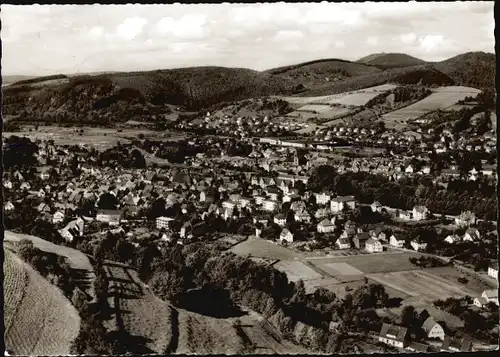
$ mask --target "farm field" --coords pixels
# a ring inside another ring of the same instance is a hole
[[[334,263],[345,263],[358,270],[363,274],[369,274],[417,269],[408,260],[409,257],[419,257],[419,253],[395,252],[383,252],[385,253],[373,254],[364,254],[349,256],[317,258],[311,259],[310,262],[322,269],[334,275],[337,274],[342,277],[347,277],[353,274],[349,271],[340,269],[337,271],[335,267],[329,267],[329,264]]]
[[[119,132],[115,129],[104,128],[84,127],[84,132],[80,136],[75,128],[67,128],[52,126],[39,126],[37,130],[31,131],[26,128],[19,132],[5,132],[1,135],[8,137],[12,135],[21,136],[25,136],[32,140],[54,140],[55,144],[68,145],[82,144],[90,147],[94,147],[99,150],[103,150],[115,146],[118,142],[127,143],[138,138],[139,134],[158,140],[178,140],[184,138],[181,135],[175,134],[163,136],[158,132],[152,130],[138,129],[123,129]]]
[[[466,87],[450,86],[448,87],[442,87],[434,89],[431,95],[418,102],[408,106],[386,114],[382,116],[388,127],[394,127],[397,122],[402,123],[410,120],[415,119],[428,113],[440,109],[445,109],[454,105],[460,100],[461,100],[468,96],[474,96],[481,92],[477,89]]]
[[[11,252],[5,249],[5,258],[4,267],[6,271],[4,283],[5,296],[13,305],[5,307],[6,317],[5,344],[7,349],[17,355],[69,355],[71,342],[77,337],[80,325],[80,319],[78,313],[69,300],[65,297],[61,291],[47,281],[28,265],[24,263]],[[20,299],[19,284],[26,278],[22,296]],[[18,276],[24,272],[25,277]],[[9,291],[14,288],[13,292]]]
[[[475,292],[471,289],[466,287],[459,283],[425,270],[415,270],[413,271],[404,271],[388,273],[372,274],[368,275],[369,278],[394,289],[399,290],[413,297],[419,297],[416,299],[412,299],[412,301],[420,299],[427,301],[432,301],[438,299],[445,299],[449,297],[463,297],[467,295],[474,296]]]
[[[231,248],[231,251],[236,254],[244,256],[249,256],[258,258],[286,260],[292,260],[298,256],[298,254],[291,250],[285,247],[269,242],[264,239],[258,238],[249,238],[249,239]]]
[[[304,263],[300,261],[296,260],[283,260],[273,265],[278,270],[285,272],[289,280],[294,282],[302,279],[304,282],[308,280],[318,279],[321,278],[321,274],[320,274]]]
[[[171,342],[173,336],[172,332],[174,328],[172,319],[173,309],[170,304],[156,297],[139,279],[136,272],[124,265],[106,262],[105,269],[107,275],[110,281],[110,291],[114,292],[113,296],[110,300],[110,305],[115,309],[114,314],[114,326],[107,326],[108,330],[113,330],[117,323],[122,323],[124,328],[132,335],[144,340],[143,349],[137,352],[146,353],[164,353]]]

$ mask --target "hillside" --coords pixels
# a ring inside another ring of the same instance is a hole
[[[271,69],[264,72],[271,74],[275,77],[291,81],[295,84],[295,88],[314,89],[318,86],[334,82],[340,82],[344,79],[370,73],[375,73],[380,71],[378,68],[371,66],[339,59],[320,59],[322,60],[311,61],[298,64]]]
[[[203,110],[222,103],[229,105],[233,102],[262,96],[281,95],[313,96],[330,95],[362,89],[387,83],[441,85],[460,85],[477,88],[493,87],[495,75],[495,55],[479,52],[471,52],[440,62],[426,63],[419,59],[403,54],[376,54],[365,57],[356,62],[334,59],[325,59],[276,68],[261,72],[239,68],[211,67],[195,67],[154,71],[71,76],[58,75],[26,80],[4,87],[3,115],[15,117],[19,120],[44,122],[48,124],[59,123],[74,123],[92,125],[113,125],[131,120],[142,122],[164,121],[170,114],[188,110],[194,111]]]
[[[2,85],[9,85],[22,80],[26,80],[34,78],[33,76],[15,75],[2,75]]]
[[[482,52],[468,52],[440,62],[433,63],[433,66],[440,71],[451,77],[457,85],[479,88],[490,87],[495,87],[496,63],[496,59],[495,54]]]
[[[204,108],[217,103],[276,94],[291,93],[293,85],[287,80],[274,77],[268,74],[247,69],[214,67],[193,67],[191,68],[138,72],[69,77],[62,82],[53,80],[28,84],[11,85],[4,89],[4,115],[19,114],[26,119],[51,122],[90,122],[103,124],[119,121],[126,121],[132,118],[154,120],[157,115],[160,119],[171,111],[167,104],[171,104],[193,109]]]
[[[426,62],[422,60],[403,53],[378,53],[369,55],[358,60],[355,62],[374,66],[383,69],[403,67],[406,67],[425,64]]]
[[[69,355],[71,342],[75,339],[79,332],[80,320],[78,313],[61,291],[47,281],[31,267],[20,260],[17,256],[7,249],[3,249],[5,253],[4,268],[4,278],[5,344],[7,350],[16,355]]]

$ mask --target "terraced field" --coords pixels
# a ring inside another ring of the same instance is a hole
[[[6,349],[17,355],[69,355],[71,342],[77,337],[80,325],[80,319],[77,311],[59,289],[48,282],[33,269],[22,261],[9,251],[5,249],[4,269],[5,273],[4,288],[6,298],[5,303],[5,341]]]
[[[409,120],[413,120],[433,111],[441,109],[446,109],[455,105],[458,101],[463,99],[468,96],[476,96],[480,91],[480,90],[473,88],[457,86],[449,86],[434,89],[431,95],[418,102],[408,106],[383,115],[382,117],[385,122],[387,127],[397,127],[396,123],[403,124]]]

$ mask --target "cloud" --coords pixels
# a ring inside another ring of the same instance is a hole
[[[400,35],[400,40],[405,44],[412,44],[416,41],[417,37],[417,35],[413,32],[409,32],[411,33],[408,33]]]
[[[493,2],[422,2],[307,3],[223,4],[115,5],[21,6],[3,5],[1,10],[3,55],[2,68],[3,73],[38,75],[56,73],[73,73],[77,71],[135,70],[179,67],[189,65],[218,65],[264,69],[322,58],[340,58],[355,60],[372,53],[387,52],[402,52],[427,60],[440,60],[468,51],[495,52]]]
[[[205,36],[205,31],[204,26],[207,22],[207,16],[202,14],[188,14],[183,16],[178,20],[176,20],[171,17],[166,17],[161,19],[157,24],[156,29],[158,34],[164,35],[169,34],[177,37],[188,38],[199,38]]]
[[[369,36],[366,41],[367,44],[372,46],[376,46],[377,45],[379,41],[378,42],[378,37],[376,36]]]
[[[438,47],[444,40],[443,36],[439,35],[428,35],[424,37],[419,39],[420,46],[425,52],[429,52],[433,51],[438,48]]]
[[[124,22],[117,26],[116,31],[116,35],[124,39],[129,40],[133,39],[141,33],[142,33],[143,27],[148,23],[147,19],[139,17],[132,17],[124,20]]]
[[[273,38],[276,41],[284,41],[295,40],[303,38],[304,36],[302,32],[298,30],[279,30]]]

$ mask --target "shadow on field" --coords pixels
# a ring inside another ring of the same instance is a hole
[[[76,285],[82,290],[85,291],[89,289],[92,285],[92,277],[90,276],[90,272],[84,269],[72,268],[71,269],[71,276]]]
[[[140,336],[132,335],[126,331],[120,331],[113,331],[108,333],[107,337],[110,342],[115,342],[119,346],[125,351],[129,353],[136,354],[152,354],[155,352],[145,345],[153,340],[145,337]]]
[[[176,305],[181,308],[204,315],[216,318],[221,318],[240,317],[247,314],[240,309],[234,304],[229,295],[229,292],[225,290],[213,289],[206,287],[201,289],[194,289],[187,292],[180,297]]]

